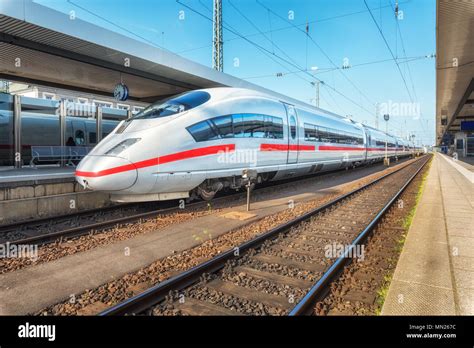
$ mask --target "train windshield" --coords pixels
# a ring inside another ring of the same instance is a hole
[[[192,91],[194,92],[189,92],[178,95],[166,100],[157,102],[147,107],[132,118],[133,120],[138,119],[151,119],[169,116],[189,110],[207,102],[210,98],[210,94],[203,91]]]

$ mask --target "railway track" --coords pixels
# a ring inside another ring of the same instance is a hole
[[[154,202],[150,203],[128,204],[80,212],[64,216],[39,218],[37,219],[0,225],[0,243],[31,244],[41,245],[103,231],[112,227],[143,220],[154,218],[162,214],[170,214],[182,211],[175,201],[165,201],[158,204]],[[308,180],[308,176],[295,180],[288,180],[277,182],[272,182],[255,189],[256,192],[263,192],[267,189],[273,189],[297,182]],[[229,193],[216,198],[212,201],[213,205],[234,200],[244,199],[245,193],[241,191],[236,193]],[[209,202],[197,201],[186,205],[186,210],[193,209],[206,208]],[[321,179],[327,176],[345,172],[337,171],[331,171],[320,175]]]
[[[133,315],[137,314],[158,315],[298,315],[310,313],[315,302],[328,291],[332,280],[339,274],[352,256],[363,257],[363,242],[391,206],[429,160],[431,156],[425,156],[415,161],[381,177],[293,220],[277,227],[251,240],[191,269],[160,283],[140,294],[101,312],[100,315]]]
[[[129,214],[137,214],[137,211],[156,210],[156,205],[148,204],[143,205],[133,204],[125,204],[118,206],[112,206],[96,209],[90,209],[66,215],[62,215],[54,217],[44,217],[16,222],[12,222],[0,225],[0,243],[6,242],[27,241],[31,240],[31,242],[37,241],[36,243],[40,244],[43,238],[46,243],[49,236],[53,237],[57,231],[59,235],[63,234],[60,231],[64,231],[64,236],[73,235],[75,231],[81,232],[81,224],[86,228],[95,224],[99,224],[103,223],[105,227],[108,220],[112,221],[116,219],[118,215]],[[32,234],[44,235],[37,240],[31,237]],[[37,233],[40,229],[44,233]],[[92,224],[90,221],[96,221]]]

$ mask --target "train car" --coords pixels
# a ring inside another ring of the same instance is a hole
[[[385,153],[387,150],[387,157],[392,158],[397,158],[402,156],[400,152],[400,147],[401,139],[386,133],[374,128],[364,125],[366,129],[367,137],[367,145],[366,149],[367,153],[367,160],[369,163],[378,161],[385,157]]]
[[[60,131],[59,120],[57,115],[33,112],[22,112],[22,132],[21,136],[22,142],[22,150],[21,157],[24,164],[28,164],[32,158],[31,149],[32,146],[60,146]],[[77,146],[95,146],[97,143],[96,126],[96,120],[91,118],[66,116],[66,139],[70,144],[74,143]],[[14,152],[13,141],[13,112],[0,109],[0,165],[8,166],[13,165]],[[119,122],[115,120],[102,120],[102,137],[105,138],[116,127]]]
[[[113,132],[93,149],[79,164],[76,173],[76,179],[82,185],[92,190],[110,192],[112,200],[120,202],[131,202],[176,199],[200,196],[205,199],[210,199],[223,188],[238,189],[242,186],[242,170],[255,169],[258,174],[257,182],[276,180],[357,165],[382,159],[385,154],[385,133],[323,110],[251,90],[236,88],[221,87],[188,92],[151,105],[130,119],[121,122]],[[388,136],[391,157],[396,155],[396,138]]]

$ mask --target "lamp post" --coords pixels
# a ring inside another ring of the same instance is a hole
[[[417,156],[416,155],[415,150],[415,134],[412,134],[411,136],[412,140],[412,144],[414,152],[413,150],[413,157]]]
[[[385,166],[389,166],[388,149],[388,122],[390,117],[389,114],[384,114],[384,119],[386,122],[386,132],[385,151],[385,155],[384,164]]]

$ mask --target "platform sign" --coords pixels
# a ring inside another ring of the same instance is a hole
[[[460,127],[462,131],[473,131],[474,129],[474,121],[461,121],[461,123]]]

